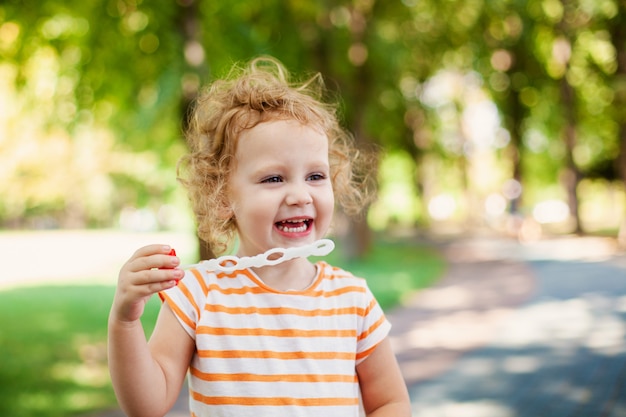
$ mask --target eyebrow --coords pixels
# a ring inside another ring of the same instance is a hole
[[[285,170],[285,165],[281,164],[269,164],[260,167],[251,172],[251,176],[261,176],[267,173],[283,171]],[[317,161],[319,162],[312,163],[306,170],[312,172],[317,171],[330,172],[330,164],[325,162]]]

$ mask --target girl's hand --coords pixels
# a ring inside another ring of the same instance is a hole
[[[145,305],[151,296],[160,291],[176,286],[178,282],[184,275],[184,271],[178,268],[181,260],[175,255],[175,251],[166,245],[150,245],[138,249],[128,261],[122,267],[119,274],[118,283],[110,316],[116,320],[126,322],[132,322],[138,320],[144,312]]]

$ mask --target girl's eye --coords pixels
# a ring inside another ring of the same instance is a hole
[[[265,178],[260,182],[265,183],[274,183],[281,182],[282,180],[282,178],[278,176],[271,176],[266,178]]]
[[[315,174],[311,174],[308,178],[308,180],[313,181],[320,181],[326,179],[326,175],[321,173],[313,173]]]

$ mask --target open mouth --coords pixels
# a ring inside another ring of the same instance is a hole
[[[276,227],[282,232],[287,233],[302,233],[307,231],[312,223],[313,219],[294,219],[292,220],[287,220],[281,221],[276,223]]]

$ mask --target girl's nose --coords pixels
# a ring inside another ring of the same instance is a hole
[[[285,200],[288,205],[306,205],[312,203],[312,198],[310,194],[305,186],[301,185],[293,184],[289,189]]]

